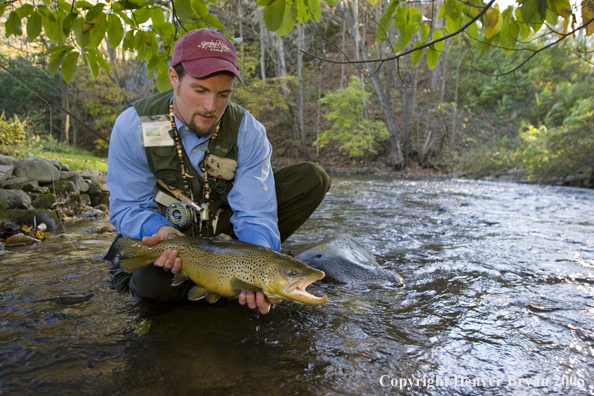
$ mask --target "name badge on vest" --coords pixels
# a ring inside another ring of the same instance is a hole
[[[175,142],[169,134],[169,130],[171,129],[171,123],[168,115],[159,115],[157,116],[145,116],[139,117],[139,123],[138,121],[140,140],[142,147],[173,146]]]

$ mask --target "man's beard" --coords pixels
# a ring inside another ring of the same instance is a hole
[[[203,128],[198,127],[194,121],[195,116],[196,116],[201,114],[197,112],[193,114],[191,119],[188,125],[188,129],[193,132],[199,137],[207,136],[208,135],[212,132],[216,124],[216,123],[211,126],[213,127]]]

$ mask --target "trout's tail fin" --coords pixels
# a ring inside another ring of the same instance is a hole
[[[131,273],[139,269],[150,265],[160,256],[161,252],[151,248],[147,245],[143,244],[141,240],[125,238],[120,238],[119,243],[121,248],[120,263],[121,268],[126,272]]]

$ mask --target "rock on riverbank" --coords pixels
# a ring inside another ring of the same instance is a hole
[[[0,227],[5,231],[0,233],[0,239],[6,239],[13,232],[6,231],[33,227],[33,233],[40,224],[45,224],[47,232],[54,232],[61,221],[66,222],[92,218],[104,217],[108,215],[109,193],[106,183],[106,175],[98,171],[71,171],[68,166],[57,160],[46,160],[34,157],[18,159],[4,155],[0,155]]]

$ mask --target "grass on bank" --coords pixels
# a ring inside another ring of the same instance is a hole
[[[13,145],[8,146],[2,145],[2,153],[17,158],[35,157],[43,159],[54,159],[59,161],[64,164],[68,165],[71,170],[95,170],[107,172],[107,158],[99,157],[85,150],[68,146],[62,142],[60,142],[51,136],[44,138],[35,135],[34,137]]]

